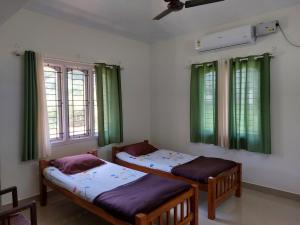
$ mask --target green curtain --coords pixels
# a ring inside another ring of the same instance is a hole
[[[217,144],[217,133],[218,129],[217,120],[217,93],[218,65],[217,61],[213,62],[192,65],[191,72],[190,97],[190,136],[191,142],[197,143]]]
[[[122,109],[121,82],[120,71],[120,67],[115,65],[109,66],[105,64],[95,64],[96,82],[97,105],[98,109],[98,145],[102,147],[103,146],[113,143],[119,143],[123,141],[123,132]]]
[[[37,159],[38,155],[37,132],[38,105],[37,98],[37,83],[36,60],[36,56],[34,52],[30,51],[26,51],[24,57],[24,92],[23,101],[24,107],[23,124],[24,122],[23,129],[23,145],[22,160],[27,161]]]
[[[271,154],[271,139],[270,116],[270,55],[267,53],[261,56],[252,56],[245,58],[235,58],[230,61],[230,95],[229,118],[229,129],[230,149],[240,149],[267,154]]]

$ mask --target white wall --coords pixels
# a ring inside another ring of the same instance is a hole
[[[300,78],[299,74],[300,68],[300,50],[292,47],[287,44],[279,33],[259,40],[256,45],[236,48],[218,52],[199,55],[193,49],[195,39],[201,36],[200,32],[157,43],[150,46],[146,44],[107,33],[79,26],[28,11],[22,10],[0,27],[0,120],[1,182],[2,187],[13,185],[18,185],[21,198],[26,198],[38,193],[37,162],[20,163],[21,148],[22,108],[22,68],[21,59],[12,54],[16,43],[24,48],[44,53],[49,56],[76,60],[78,54],[84,58],[115,63],[121,62],[125,69],[122,73],[122,79],[124,130],[124,139],[126,143],[130,143],[151,137],[153,143],[159,146],[198,155],[216,156],[236,160],[243,163],[244,175],[244,181],[265,186],[300,194],[300,152],[299,148],[300,132],[300,121],[298,117],[300,110]],[[244,56],[271,51],[275,47],[275,57],[272,62],[272,133],[273,155],[267,156],[246,152],[227,151],[217,147],[198,144],[190,144],[189,139],[189,87],[190,73],[186,66],[191,63],[207,61],[227,57]],[[271,19],[279,19],[287,32],[299,42],[300,30],[299,22],[300,18],[300,6],[272,13],[215,29],[220,30],[242,24],[253,23]],[[82,152],[97,146],[95,140],[79,144],[63,146],[55,150],[54,157]],[[109,146],[106,150],[102,150],[101,154],[106,158],[109,154]]]
[[[124,142],[129,143],[149,138],[150,134],[150,80],[149,75],[150,67],[150,45],[111,34],[79,26],[25,10],[22,10],[0,27],[0,112],[0,122],[1,126],[0,133],[1,167],[2,188],[17,184],[19,190],[20,198],[26,198],[38,193],[38,175],[37,162],[20,163],[20,158],[22,142],[21,136],[22,122],[22,67],[21,58],[12,54],[16,43],[25,49],[29,49],[46,54],[47,56],[75,60],[79,53],[84,62],[86,58],[113,63],[121,62],[124,69],[122,73],[123,115],[124,125]],[[82,144],[68,145],[55,149],[53,157],[83,152],[97,146],[95,141],[89,141]],[[107,157],[110,153],[102,149],[102,156]]]
[[[243,178],[246,182],[300,194],[300,150],[299,146],[300,136],[300,121],[299,117],[300,107],[300,50],[287,44],[280,33],[260,39],[256,45],[234,48],[213,53],[199,54],[193,49],[195,39],[200,37],[204,32],[199,31],[194,34],[184,36],[153,44],[152,48],[151,99],[151,138],[154,143],[161,147],[173,149],[198,155],[215,156],[239,161],[243,163]],[[245,56],[267,52],[274,50],[275,57],[272,61],[271,88],[272,134],[273,154],[269,156],[242,151],[238,152],[234,150],[229,151],[213,146],[189,143],[189,93],[190,71],[186,66],[195,62],[203,62],[228,57]],[[266,20],[279,19],[282,25],[289,35],[300,43],[300,5],[292,8],[285,9],[246,20],[213,29],[221,30],[243,24],[256,23]]]

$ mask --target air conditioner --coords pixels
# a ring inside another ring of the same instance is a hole
[[[251,25],[245,25],[247,26],[243,26],[228,30],[211,34],[205,36],[199,40],[196,41],[196,48],[199,52],[203,52],[225,48],[240,45],[255,43],[256,38],[255,37],[255,28]]]

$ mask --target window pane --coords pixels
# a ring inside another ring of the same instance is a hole
[[[97,102],[96,81],[96,74],[93,74],[93,99],[94,115],[94,134],[98,134],[98,115]]]
[[[245,62],[236,72],[236,101],[235,99],[236,105],[236,111],[239,113],[236,113],[237,128],[240,136],[246,138],[247,135],[259,135],[259,119],[258,115],[259,110],[259,95],[260,97],[259,88],[259,71],[255,68],[251,67]]]
[[[103,113],[104,118],[104,122],[103,120],[104,126],[104,135],[108,136],[105,138],[108,139],[109,119],[108,121],[108,119],[109,111],[108,113],[109,107],[109,97],[108,95],[109,91],[108,78],[109,74],[108,71],[109,71],[108,69],[106,73],[103,77],[103,109],[104,115]]]
[[[68,112],[69,132],[69,136],[73,138],[78,138],[89,135],[88,112],[88,70],[71,69],[67,69],[68,85]]]
[[[216,100],[217,102],[216,95],[216,89],[217,77],[215,63],[206,63],[199,68],[200,84],[199,93],[200,91],[200,130],[201,142],[215,144],[216,140]]]
[[[47,104],[48,117],[49,133],[51,142],[52,141],[58,140],[62,140],[63,138],[62,125],[62,106],[61,101],[62,103],[61,94],[61,69],[60,67],[50,66],[48,65],[44,67],[45,88]]]
[[[198,142],[210,144],[217,144],[217,98],[216,94],[217,84],[217,62],[211,62],[198,65],[193,65],[191,75],[191,142]]]
[[[203,106],[204,122],[204,133],[208,135],[214,135],[214,131],[215,125],[214,127],[215,119],[215,99],[216,79],[216,75],[214,71],[210,71],[204,74],[204,90],[203,103],[202,108]]]

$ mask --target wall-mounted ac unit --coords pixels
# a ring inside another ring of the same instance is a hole
[[[255,28],[251,25],[245,25],[247,26],[243,26],[228,30],[211,34],[205,36],[199,40],[196,41],[196,48],[199,52],[203,52],[225,48],[240,45],[255,43],[256,38],[255,37]]]

